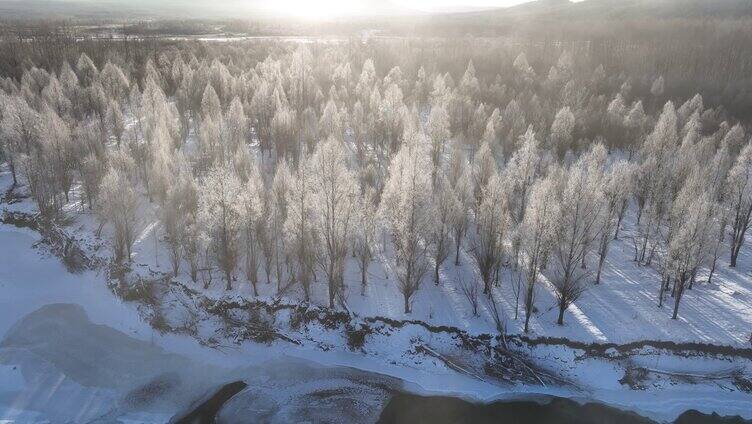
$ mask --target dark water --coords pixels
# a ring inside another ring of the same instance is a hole
[[[472,403],[458,398],[437,396],[428,397],[398,392],[391,397],[381,412],[377,424],[644,424],[659,424],[654,421],[629,411],[622,410],[597,403],[580,404],[569,399],[556,397],[544,398],[538,402],[532,400],[512,401],[499,401],[487,404]],[[199,402],[198,406],[187,414],[169,421],[173,423],[204,424],[219,422],[284,422],[286,421],[259,419],[246,416],[251,421],[218,419],[225,402],[230,401],[233,396],[245,386],[243,382],[235,382],[220,388],[204,402]],[[739,417],[722,417],[715,414],[707,415],[691,409],[675,419],[674,424],[747,424],[752,423]],[[312,418],[299,412],[286,418],[304,422],[374,422],[356,413],[348,413],[335,405],[329,405],[334,407],[331,414],[325,417]]]
[[[386,405],[378,419],[379,424],[548,424],[651,424],[656,422],[632,412],[621,410],[597,403],[589,403],[581,405],[571,400],[562,398],[551,398],[550,403],[540,403],[532,401],[500,401],[488,404],[478,404],[451,397],[427,397],[409,394],[396,394]],[[687,411],[675,420],[675,424],[741,424],[750,422],[737,417],[722,417],[702,414],[696,411]]]
[[[218,412],[228,400],[248,386],[244,381],[237,381],[225,385],[218,390],[206,399],[201,401],[197,406],[186,415],[172,418],[169,423],[180,424],[213,423]]]

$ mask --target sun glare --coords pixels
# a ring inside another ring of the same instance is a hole
[[[357,1],[339,0],[321,0],[317,1],[307,0],[278,0],[271,5],[272,11],[278,14],[290,16],[298,18],[315,20],[325,18],[346,16],[364,12],[363,8],[359,5]]]

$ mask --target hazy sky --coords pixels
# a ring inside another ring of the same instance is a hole
[[[379,0],[278,0],[269,2],[261,1],[257,3],[271,12],[296,15],[302,17],[316,17],[377,13],[385,13],[394,11],[405,12],[415,11],[426,12],[469,10],[480,8],[505,7],[526,2],[528,0]],[[254,0],[244,0],[249,3]]]
[[[53,1],[90,4],[100,6],[115,5],[152,9],[167,8],[187,11],[191,10],[214,11],[218,13],[236,13],[258,12],[315,19],[369,14],[435,12],[474,10],[483,8],[506,7],[526,2],[530,0],[53,0]],[[8,0],[0,0],[1,4]]]

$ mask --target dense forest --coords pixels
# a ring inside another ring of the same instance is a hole
[[[403,296],[406,314],[422,284],[439,284],[439,270],[450,260],[459,266],[461,250],[471,257],[462,294],[475,307],[510,275],[515,275],[526,324],[535,308],[536,287],[545,281],[555,290],[561,325],[566,309],[599,280],[612,240],[622,237],[628,224],[635,263],[658,270],[662,278],[655,282],[655,303],[670,302],[676,319],[684,292],[711,280],[723,254],[734,268],[752,217],[752,150],[747,129],[752,105],[749,29],[721,27],[720,23],[675,20],[645,39],[605,40],[468,37],[449,39],[395,37],[307,44],[269,40],[216,43],[154,39],[80,40],[55,31],[42,36],[4,38],[0,45],[0,145],[15,185],[27,187],[41,214],[53,221],[75,213],[93,213],[109,241],[114,265],[128,268],[138,222],[147,207],[159,216],[162,243],[175,275],[183,274],[205,288],[221,279],[228,291],[240,284],[276,284],[277,296],[300,293],[300,302],[309,301],[312,285],[326,286],[329,308],[346,307],[348,295],[366,292],[369,264],[381,253],[395,272],[394,290]],[[343,277],[347,266],[359,268],[360,285],[347,284]],[[659,28],[650,22],[633,30],[644,35]]]

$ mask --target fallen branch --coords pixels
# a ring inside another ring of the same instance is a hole
[[[418,345],[415,350],[421,350],[425,353],[440,360],[451,369],[462,374],[464,374],[477,379],[483,382],[489,382],[477,374],[455,363],[432,349],[426,345]]]
[[[732,378],[742,372],[744,368],[742,367],[738,367],[727,370],[704,374],[700,374],[687,372],[682,372],[662,370],[651,368],[643,367],[646,371],[657,374],[679,377],[691,378],[709,380],[715,380]]]

